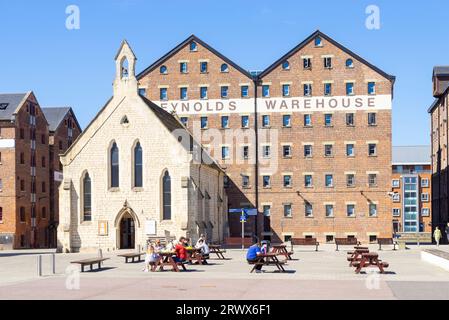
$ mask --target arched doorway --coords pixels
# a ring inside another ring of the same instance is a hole
[[[119,243],[120,245],[120,249],[134,249],[135,247],[135,222],[132,216],[127,212],[122,217],[120,221],[119,228],[119,235],[120,239]]]

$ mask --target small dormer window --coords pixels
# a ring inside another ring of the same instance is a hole
[[[346,67],[349,68],[354,68],[354,63],[352,59],[347,59],[346,62]]]
[[[321,47],[323,45],[322,42],[322,38],[318,36],[318,37],[315,38],[315,46],[317,47]]]
[[[285,70],[289,70],[290,68],[290,63],[288,61],[284,61],[282,64],[282,69]]]
[[[166,69],[168,68],[164,65],[160,67],[160,74],[167,74],[168,69]]]
[[[195,52],[197,51],[198,47],[196,42],[194,41],[193,40],[190,44],[190,51]]]
[[[0,110],[6,110],[9,105],[8,103],[0,103]]]

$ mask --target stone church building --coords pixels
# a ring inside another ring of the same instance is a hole
[[[143,246],[148,238],[186,236],[195,239],[204,232],[211,241],[221,242],[228,234],[227,201],[223,186],[224,172],[180,122],[177,117],[165,111],[138,93],[138,84],[135,74],[136,58],[128,43],[124,40],[116,57],[116,76],[113,87],[114,94],[72,146],[61,157],[64,179],[60,187],[60,222],[58,230],[58,249],[64,252],[94,251],[100,248],[106,251],[135,248],[139,245]]]

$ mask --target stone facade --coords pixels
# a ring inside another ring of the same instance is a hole
[[[355,236],[365,242],[380,237],[392,237],[390,186],[391,180],[391,106],[394,78],[369,63],[322,33],[318,31],[263,72],[250,74],[193,35],[142,72],[138,77],[140,87],[148,97],[165,109],[175,111],[179,117],[186,119],[188,126],[205,145],[210,145],[211,153],[225,169],[230,181],[227,190],[230,208],[250,207],[259,209],[257,223],[252,216],[244,231],[248,236],[253,234],[276,241],[284,241],[294,237],[315,237],[322,242],[332,242],[335,237]],[[229,216],[231,237],[241,235],[238,214]],[[334,101],[352,98],[351,106],[337,107],[332,105]],[[313,145],[313,157],[304,157],[305,145]],[[355,174],[355,184],[348,187],[346,181],[348,174]],[[346,125],[347,113],[354,113],[354,125]],[[305,84],[312,84],[311,97],[305,96],[304,89]],[[324,126],[325,114],[332,114],[332,125]],[[346,156],[347,145],[354,145],[355,155]],[[313,176],[313,186],[305,187],[305,176]],[[355,214],[349,218],[347,214],[348,205],[355,205]],[[326,83],[332,84],[332,92],[325,96],[324,87]],[[376,144],[376,154],[368,155],[369,144]],[[333,145],[331,156],[324,156],[326,145]],[[332,186],[325,186],[325,175],[332,175]],[[230,147],[230,157],[222,157],[223,147]],[[367,178],[374,173],[378,181],[370,185]],[[248,86],[250,93],[243,98],[241,86]],[[304,125],[304,115],[311,115],[311,125]],[[347,83],[353,83],[353,92],[347,97]],[[311,107],[322,100],[327,102],[327,107]],[[249,116],[249,126],[243,128],[242,123],[245,116]],[[286,156],[282,153],[284,146],[290,146],[290,154]],[[201,129],[201,118],[207,118],[208,126]],[[222,63],[229,64],[229,71],[221,72]],[[207,87],[207,98],[201,95],[201,87]],[[324,67],[325,58],[331,58],[331,66]],[[161,89],[166,89],[167,99],[161,99]],[[305,214],[306,205],[312,205],[312,213]],[[288,127],[283,124],[284,116],[290,116]],[[332,206],[332,215],[326,216],[326,207]],[[228,87],[228,95],[223,97],[222,86]],[[248,146],[248,157],[243,156],[243,146]],[[369,115],[374,114],[375,122],[368,124]],[[374,83],[375,91],[368,93],[368,86]],[[187,88],[188,96],[182,96],[181,88]],[[229,122],[225,129],[222,125],[224,116]],[[188,69],[181,73],[183,63],[188,63]],[[235,138],[240,140],[226,139],[230,131]],[[202,62],[207,62],[207,70],[201,70]],[[291,208],[291,214],[285,215],[284,208]],[[311,66],[304,65],[304,59],[310,59]],[[369,213],[371,205],[375,205],[374,215]],[[269,116],[269,124],[264,126],[265,116]],[[269,95],[264,92],[264,86],[269,86]],[[268,146],[270,155],[263,155]],[[283,184],[290,177],[290,184]],[[264,187],[264,179],[270,183]]]
[[[122,238],[125,231],[122,223],[124,218],[131,219],[134,231],[133,246],[144,246],[149,236],[185,236],[195,239],[202,233],[206,233],[210,241],[222,241],[227,224],[227,200],[223,188],[223,171],[213,162],[208,164],[194,160],[194,154],[180,143],[177,136],[171,133],[172,129],[182,130],[181,135],[186,132],[176,118],[157,107],[139,95],[134,71],[136,59],[128,44],[124,42],[116,58],[117,75],[114,84],[114,95],[78,139],[60,159],[63,165],[64,181],[60,187],[60,222],[58,230],[58,246],[61,250],[73,252],[95,250],[114,250],[130,246],[123,246]],[[143,151],[143,186],[134,187],[134,149],[139,142]],[[171,183],[171,219],[163,219],[163,179],[168,171]],[[111,188],[111,148],[115,142],[119,151],[119,187]],[[83,181],[87,173],[91,180],[91,221],[85,221]],[[155,222],[155,230],[147,226]]]

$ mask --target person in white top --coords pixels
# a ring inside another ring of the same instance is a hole
[[[195,247],[196,249],[200,249],[201,250],[201,254],[203,257],[203,264],[207,264],[207,259],[209,259],[210,250],[208,245],[207,244],[203,239],[199,239],[196,246]]]

